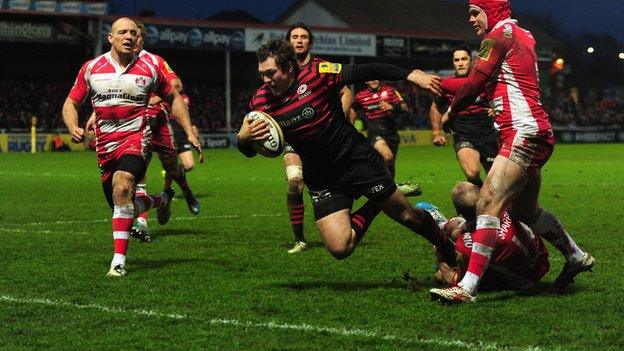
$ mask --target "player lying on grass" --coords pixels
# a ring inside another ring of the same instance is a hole
[[[504,288],[528,289],[534,286],[549,270],[548,252],[541,238],[533,233],[529,227],[517,220],[512,219],[507,211],[503,211],[501,218],[501,227],[490,264],[483,277],[482,286],[488,290]],[[443,262],[438,265],[438,270],[435,275],[436,279],[451,286],[456,285],[465,274],[473,247],[472,235],[475,231],[475,212],[479,194],[479,187],[466,181],[455,186],[452,193],[454,205],[458,214],[464,217],[451,218],[444,225],[443,231],[455,241],[455,247],[458,254],[458,267],[454,269]],[[434,298],[438,295],[432,294]]]
[[[429,213],[412,206],[397,187],[383,159],[370,144],[345,118],[338,97],[342,87],[349,84],[377,79],[396,80],[407,80],[424,89],[440,95],[439,78],[418,70],[410,71],[389,64],[363,64],[347,65],[325,62],[319,63],[305,71],[300,71],[293,48],[287,41],[272,39],[257,50],[258,70],[263,83],[254,95],[250,104],[250,109],[263,111],[272,116],[281,126],[285,140],[300,156],[303,162],[304,181],[310,192],[317,226],[329,252],[337,259],[344,259],[351,255],[378,213],[383,210],[389,217],[424,237],[439,249],[445,261],[454,264],[455,252],[452,244],[441,232],[436,222]],[[252,142],[266,140],[269,129],[266,121],[245,118],[237,136],[239,150],[248,157],[256,156],[256,152],[251,146]],[[352,213],[353,200],[363,195],[370,199],[361,208]]]

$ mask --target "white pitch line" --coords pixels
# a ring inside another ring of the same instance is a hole
[[[111,222],[111,219],[108,218],[104,219],[80,220],[59,221],[41,222],[19,223],[6,223],[11,224],[23,226],[57,225],[68,224],[83,224],[102,223]],[[225,214],[221,215],[200,216],[184,217],[173,217],[169,220],[178,220],[182,221],[191,220],[202,220],[225,219],[232,219],[243,218],[244,216],[233,214]],[[277,217],[283,215],[278,213],[276,214],[251,214],[248,216],[254,218],[257,217]],[[152,218],[147,221],[156,221],[156,219]]]
[[[376,331],[354,328],[346,328],[323,326],[317,326],[306,324],[293,324],[270,321],[266,322],[240,321],[242,320],[220,318],[206,319],[179,313],[168,314],[152,310],[145,310],[135,309],[131,310],[94,304],[79,304],[42,298],[20,298],[4,294],[0,294],[0,302],[40,305],[56,307],[65,307],[84,310],[95,310],[106,313],[147,316],[180,320],[188,320],[218,326],[230,326],[235,327],[276,330],[290,330],[321,334],[331,334],[336,336],[369,338],[387,341],[393,341],[410,344],[425,345],[434,345],[459,348],[469,350],[494,350],[545,351],[545,349],[533,346],[520,348],[516,347],[500,347],[495,343],[484,342],[472,343],[456,340],[409,338]]]

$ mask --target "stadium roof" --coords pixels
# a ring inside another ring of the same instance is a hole
[[[479,42],[468,22],[467,6],[464,2],[437,0],[389,0],[385,1],[375,0],[299,0],[276,19],[275,23],[291,24],[298,21],[304,22],[312,26],[347,28],[370,31],[394,32],[398,34],[420,37],[447,38],[461,39],[471,42]],[[519,20],[527,29],[531,30],[542,48],[556,48],[562,44],[525,18],[520,16]]]

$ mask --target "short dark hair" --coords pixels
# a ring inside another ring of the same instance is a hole
[[[314,41],[314,37],[312,32],[308,26],[304,23],[302,22],[298,22],[291,25],[286,34],[286,39],[289,43],[290,41],[291,32],[295,29],[300,28],[306,30],[308,34],[310,45],[311,46],[312,46]]]
[[[452,54],[453,56],[456,51],[465,51],[472,59],[472,49],[465,45],[457,45],[459,46],[455,46],[452,50]]]
[[[299,69],[294,49],[290,43],[283,39],[274,38],[261,45],[256,51],[256,55],[259,63],[265,61],[270,57],[274,57],[277,65],[283,71],[287,71],[291,64],[296,75],[298,73]]]

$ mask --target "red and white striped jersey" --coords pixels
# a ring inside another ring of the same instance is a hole
[[[548,252],[541,238],[535,235],[529,227],[519,221],[511,219],[508,211],[504,210],[500,216],[501,226],[491,260],[488,269],[494,270],[506,277],[512,285],[521,288],[527,288],[537,282],[549,271]],[[458,237],[456,241],[456,251],[462,254],[466,266],[471,256],[472,246],[472,236],[474,232],[465,232],[463,237]]]
[[[534,134],[551,129],[549,118],[540,101],[540,94],[535,40],[530,32],[518,26],[515,20],[508,19],[499,22],[494,26],[493,30],[484,37],[474,68],[480,72],[491,77],[492,83],[487,85],[486,89],[491,106],[497,115],[496,122],[500,127],[501,137],[511,136],[518,131]]]
[[[170,94],[172,88],[161,71],[147,60],[136,55],[127,67],[122,67],[112,58],[109,52],[85,63],[80,70],[68,97],[75,102],[82,102],[92,92],[91,100],[95,114],[96,149],[99,156],[111,153],[120,145],[134,134],[141,133],[146,129],[146,111],[150,96],[152,92],[164,97]]]

